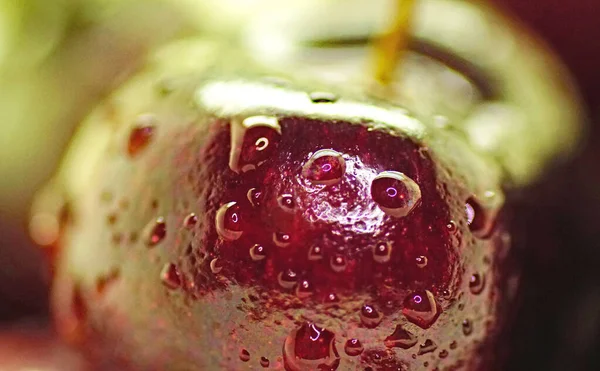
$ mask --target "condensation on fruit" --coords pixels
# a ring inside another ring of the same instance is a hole
[[[434,295],[429,290],[423,290],[421,291],[417,291],[406,297],[402,312],[409,321],[425,329],[429,328],[436,320],[440,314],[441,310],[435,299]]]
[[[166,223],[163,217],[158,217],[158,218],[150,222],[147,226],[145,230],[146,239],[146,243],[150,248],[160,243],[166,236],[167,232],[166,227]]]
[[[181,285],[181,276],[179,271],[176,265],[172,263],[166,263],[163,267],[160,274],[161,281],[167,288],[172,289],[178,289]]]
[[[403,349],[408,349],[414,346],[417,342],[417,337],[412,333],[400,325],[397,325],[393,333],[387,337],[384,341],[384,345],[389,348],[397,347]]]
[[[340,182],[346,171],[346,166],[344,158],[339,152],[329,149],[323,149],[315,152],[304,165],[302,171],[303,176],[314,184],[330,185]]]
[[[418,355],[421,355],[429,353],[435,351],[437,348],[437,344],[433,341],[430,339],[426,339],[424,343],[423,343],[419,346]]]
[[[363,325],[368,328],[374,328],[378,326],[381,322],[383,318],[383,314],[378,311],[374,306],[368,304],[364,304],[361,308],[359,315],[360,315],[360,319]]]
[[[281,129],[277,117],[263,116],[252,116],[245,119],[241,122],[234,120],[231,124],[231,143],[229,163],[230,169],[237,173],[244,172],[255,169],[264,163],[273,154],[277,147],[281,134]]]
[[[361,354],[364,350],[364,346],[362,344],[359,339],[353,338],[347,340],[344,346],[344,350],[347,355],[350,356],[357,356]]]
[[[243,235],[240,208],[237,203],[232,201],[221,206],[216,213],[216,229],[218,234],[225,240],[231,241],[239,239]]]
[[[336,370],[340,362],[340,357],[335,345],[335,334],[327,329],[320,328],[312,323],[305,323],[296,329],[289,334],[285,340],[283,348],[283,356],[286,370],[295,371],[299,371],[311,369],[324,370]]]
[[[421,191],[419,186],[410,178],[401,172],[393,171],[384,171],[376,176],[371,183],[371,195],[373,199],[379,206],[382,211],[391,216],[398,218],[407,216],[419,203],[421,199]]]

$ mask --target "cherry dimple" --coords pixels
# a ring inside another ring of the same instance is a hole
[[[386,171],[381,173],[372,181],[371,188],[371,195],[373,199],[383,211],[392,216],[397,218],[407,216],[419,203],[421,199],[421,192],[419,186],[410,178],[401,172],[393,171]]]

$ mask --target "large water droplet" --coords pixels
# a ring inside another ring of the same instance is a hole
[[[410,332],[404,329],[401,325],[397,325],[393,333],[384,340],[384,345],[389,348],[396,347],[404,349],[408,349],[414,346],[417,342],[417,338]]]
[[[240,351],[239,358],[244,362],[248,362],[250,359],[250,354],[247,349],[243,349]]]
[[[479,274],[479,273],[475,273],[470,277],[469,284],[469,288],[471,292],[472,293],[476,295],[480,294],[483,290],[485,287],[485,276]]]
[[[379,243],[375,246],[373,248],[373,258],[375,262],[380,263],[386,263],[390,261],[391,257],[392,250],[392,246],[390,242],[386,242],[384,243]]]
[[[346,269],[347,263],[345,258],[341,255],[335,255],[333,256],[332,256],[330,261],[330,265],[333,271],[338,273],[342,272]]]
[[[160,217],[153,221],[146,227],[145,233],[147,237],[146,242],[149,247],[153,247],[162,241],[166,236],[166,224],[164,218]]]
[[[297,275],[293,270],[289,269],[286,270],[281,272],[280,272],[278,276],[278,282],[281,287],[285,289],[289,289],[293,288],[296,284],[298,279]]]
[[[377,327],[383,318],[383,314],[378,311],[375,307],[371,305],[366,304],[361,307],[360,315],[360,319],[364,326],[368,328],[373,328]]]
[[[302,175],[313,183],[325,185],[331,185],[340,181],[344,175],[346,170],[346,166],[345,161],[340,153],[330,149],[325,149],[315,152],[305,164],[302,170]]]
[[[402,312],[409,321],[424,329],[429,328],[437,319],[441,311],[441,309],[437,303],[433,294],[427,290],[414,292],[405,299]]]
[[[281,134],[281,129],[277,117],[259,116],[253,116],[245,119],[242,123],[236,122],[231,122],[231,147],[229,163],[230,168],[236,172],[245,172],[254,169],[259,166],[270,157],[272,156],[278,145]]]
[[[263,356],[262,358],[261,356],[260,362],[261,366],[265,368],[269,367],[270,363],[269,359]]]
[[[361,354],[364,350],[364,347],[360,341],[360,340],[354,338],[352,339],[348,339],[345,344],[344,349],[345,353],[349,356],[357,356]]]
[[[155,119],[153,115],[146,114],[147,115],[140,115],[136,121],[136,126],[131,130],[128,141],[127,151],[130,156],[133,157],[139,154],[143,150],[147,147],[152,138],[154,134],[155,128]]]
[[[221,206],[218,210],[216,216],[216,229],[218,234],[225,239],[231,241],[239,239],[243,233],[242,228],[242,221],[239,204],[238,206],[236,202],[230,202]]]
[[[418,355],[421,355],[429,353],[435,351],[437,348],[437,344],[430,339],[426,339],[424,343],[420,345],[418,353]]]
[[[284,342],[283,353],[286,370],[292,371],[315,370],[335,370],[339,367],[340,357],[335,346],[335,334],[328,330],[320,328],[311,323],[305,323],[300,328],[293,330]]]
[[[386,171],[379,174],[373,181],[371,185],[371,195],[373,199],[385,213],[397,218],[406,216],[418,205],[421,199],[421,192],[419,186],[410,178],[400,172],[392,171]]]
[[[171,289],[178,289],[181,285],[181,276],[179,271],[176,265],[172,263],[168,263],[163,266],[160,274],[161,280],[163,284],[167,287]]]
[[[265,247],[259,244],[256,244],[251,247],[249,252],[250,256],[253,261],[258,261],[263,260],[266,256],[266,252]]]

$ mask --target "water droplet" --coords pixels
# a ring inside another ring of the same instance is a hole
[[[361,307],[360,315],[360,319],[364,326],[368,328],[373,328],[377,327],[383,318],[383,314],[378,311],[375,307],[371,305],[366,304]]]
[[[371,185],[371,195],[373,199],[385,213],[397,218],[403,217],[409,214],[419,203],[421,199],[421,192],[419,186],[410,178],[400,172],[392,171],[386,171],[379,174],[373,181]]]
[[[387,242],[385,243],[379,243],[375,246],[373,248],[373,258],[375,262],[380,263],[386,263],[390,261],[391,257],[392,250],[392,246],[391,243]]]
[[[238,206],[236,202],[230,202],[221,206],[218,210],[216,216],[216,225],[217,233],[223,238],[230,241],[236,240],[240,238],[243,232],[242,229],[242,221],[239,204]]]
[[[263,246],[259,244],[256,244],[251,247],[249,252],[250,256],[253,261],[258,261],[263,260],[266,256],[266,252],[264,246]]]
[[[279,205],[285,210],[291,210],[295,207],[295,203],[292,195],[290,194],[284,194],[279,197],[278,200]]]
[[[455,233],[458,229],[456,223],[454,221],[450,221],[446,226],[447,230],[451,233]]]
[[[345,174],[346,168],[345,161],[340,153],[330,149],[323,149],[314,153],[304,165],[302,171],[302,175],[313,183],[324,185],[331,185],[339,182]]]
[[[328,92],[323,92],[320,91],[316,92],[310,92],[309,97],[313,103],[332,103],[337,102],[338,98],[335,94]]]
[[[322,259],[323,257],[323,252],[321,247],[319,246],[312,246],[309,251],[308,256],[308,260],[311,261],[317,261]]]
[[[245,119],[242,123],[236,122],[231,122],[231,146],[229,164],[230,168],[235,172],[245,172],[254,169],[259,166],[271,156],[277,148],[281,133],[281,129],[277,117],[259,116],[253,116]]]
[[[261,200],[262,196],[262,192],[256,188],[251,188],[247,193],[247,197],[252,206],[256,207],[260,205]]]
[[[469,288],[472,294],[473,294],[477,295],[481,293],[485,287],[485,276],[478,274],[480,273],[475,273],[470,277],[469,284]]]
[[[265,368],[269,367],[270,363],[269,359],[263,356],[262,358],[261,356],[260,362],[261,366]]]
[[[274,244],[279,247],[288,247],[291,242],[291,237],[289,234],[281,232],[275,232],[272,239]]]
[[[162,241],[166,236],[166,224],[163,217],[160,217],[153,221],[146,227],[147,244],[149,247],[153,247]]]
[[[435,351],[437,348],[437,344],[430,339],[426,339],[424,343],[420,345],[418,353],[418,355],[421,355],[429,353]]]
[[[467,224],[470,226],[472,223],[475,217],[475,211],[473,207],[470,203],[467,202],[465,205],[465,209],[467,220]]]
[[[408,349],[414,346],[417,342],[416,336],[410,332],[404,329],[401,325],[397,325],[393,333],[384,340],[384,345],[389,348],[396,347],[404,349]]]
[[[196,214],[195,213],[191,213],[185,217],[183,224],[186,228],[190,229],[194,227],[197,223],[198,222],[198,218]]]
[[[466,337],[467,336],[471,334],[473,330],[472,322],[468,319],[465,319],[462,323],[462,327],[463,333]]]
[[[283,348],[284,363],[287,370],[292,371],[315,370],[335,370],[339,367],[340,357],[335,346],[335,334],[328,330],[320,328],[311,323],[305,323],[300,327],[292,331],[285,340]]]
[[[456,349],[458,344],[457,343],[456,341],[452,341],[449,346],[450,349],[452,350]]]
[[[449,353],[448,351],[444,349],[445,350],[440,351],[439,356],[442,359],[444,359],[448,357]]]
[[[343,256],[339,255],[334,255],[336,256],[332,256],[330,261],[330,265],[333,271],[338,273],[343,272],[346,268],[346,260]]]
[[[352,339],[348,339],[345,344],[344,349],[345,353],[349,356],[357,356],[361,354],[364,350],[364,347],[360,341],[360,340],[354,338]]]
[[[148,146],[154,134],[155,130],[155,119],[153,115],[146,114],[138,117],[136,121],[136,126],[131,130],[128,141],[127,151],[130,156],[133,157],[137,155]]]
[[[324,303],[330,305],[339,303],[340,301],[339,297],[334,293],[330,293],[325,296]]]
[[[287,270],[280,272],[278,276],[278,282],[281,287],[285,289],[291,289],[296,285],[298,278],[296,273],[290,269],[287,269]]]
[[[428,262],[428,261],[427,257],[423,256],[419,256],[415,259],[417,267],[421,268],[425,268],[427,266]]]
[[[220,273],[223,268],[223,265],[220,259],[216,258],[215,258],[211,260],[210,265],[211,272],[214,274],[216,274]]]
[[[312,295],[314,291],[313,286],[308,280],[302,280],[298,285],[296,288],[296,295],[300,298],[306,298]]]
[[[441,311],[441,309],[437,303],[433,294],[427,290],[422,291],[417,291],[408,296],[405,300],[402,312],[409,321],[424,329],[429,328],[437,319]]]
[[[488,236],[491,232],[493,228],[493,221],[491,215],[486,215],[485,211],[477,200],[473,196],[467,200],[465,205],[465,209],[467,221],[469,228],[473,233],[479,237],[484,238]]]
[[[240,360],[244,362],[248,362],[250,359],[250,354],[247,349],[242,349],[240,352],[239,356]]]
[[[178,289],[181,285],[181,278],[180,273],[176,265],[172,263],[166,263],[163,267],[160,274],[161,280],[163,284],[167,287],[171,289]]]

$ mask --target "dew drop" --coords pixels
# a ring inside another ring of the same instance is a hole
[[[317,92],[313,92],[309,94],[309,97],[313,103],[332,103],[337,102],[338,98],[335,94],[328,92],[323,92],[319,91]]]
[[[295,206],[295,202],[293,196],[290,194],[283,194],[285,195],[281,195],[278,199],[278,204],[285,210],[292,211]]]
[[[337,294],[333,293],[330,293],[326,295],[324,299],[324,303],[330,305],[337,304],[341,301],[340,300]]]
[[[331,185],[339,182],[345,174],[346,168],[345,161],[340,153],[330,149],[323,149],[314,153],[304,165],[302,171],[302,175],[314,184]]]
[[[475,211],[473,207],[470,203],[467,202],[465,205],[465,209],[467,221],[467,224],[470,226],[472,223],[475,217]]]
[[[296,289],[296,295],[300,298],[306,298],[312,295],[314,291],[313,285],[307,280],[301,280],[297,286]]]
[[[286,339],[283,348],[283,357],[286,370],[292,371],[315,370],[335,370],[339,367],[340,357],[335,346],[335,334],[328,330],[320,328],[311,323],[306,323],[291,332]]]
[[[378,311],[375,307],[371,305],[366,304],[361,307],[360,314],[360,319],[364,326],[368,328],[373,328],[377,327],[383,318],[383,314]]]
[[[452,341],[449,346],[450,349],[452,350],[456,349],[458,344],[457,343],[456,341]]]
[[[136,126],[131,130],[128,141],[127,150],[128,154],[132,157],[136,156],[146,148],[150,142],[154,134],[155,130],[155,118],[151,115],[147,114],[139,116],[136,122]]]
[[[221,272],[223,268],[223,265],[221,260],[217,258],[215,258],[211,260],[210,265],[211,272],[214,274],[217,274]]]
[[[462,330],[464,335],[467,336],[471,334],[473,330],[472,322],[468,319],[465,319],[462,323]]]
[[[270,363],[269,359],[263,356],[262,358],[261,356],[260,362],[261,366],[265,368],[269,367]]]
[[[289,234],[281,232],[275,232],[272,239],[274,244],[279,247],[288,247],[291,242],[291,237]]]
[[[404,307],[402,311],[403,315],[411,322],[424,329],[429,328],[437,319],[441,311],[441,309],[437,303],[433,294],[427,290],[422,291],[417,291],[406,297],[404,303]]]
[[[354,338],[352,339],[348,339],[345,344],[344,349],[345,353],[349,356],[357,356],[361,354],[364,350],[364,347],[360,341],[360,340]]]
[[[166,236],[166,224],[163,217],[160,217],[150,223],[146,228],[146,233],[147,237],[146,241],[148,246],[152,247],[156,245],[162,241]]]
[[[420,345],[419,350],[417,354],[420,355],[426,354],[435,351],[437,348],[437,344],[430,339],[426,339],[424,343]]]
[[[191,213],[185,217],[183,224],[185,228],[191,229],[197,224],[198,220],[198,218],[196,214],[195,213]]]
[[[445,350],[440,351],[439,356],[442,359],[444,359],[448,357],[449,353],[448,351],[444,349]]]
[[[408,349],[412,347],[417,343],[417,339],[415,335],[408,331],[404,329],[401,325],[397,325],[393,333],[384,340],[384,345],[389,348],[397,347],[403,349]]]
[[[387,242],[388,243],[379,243],[375,246],[373,248],[373,258],[375,262],[380,263],[386,263],[390,261],[391,257],[392,250],[392,246],[391,243]]]
[[[239,204],[238,206],[236,202],[230,202],[221,206],[218,210],[216,216],[216,229],[218,234],[223,238],[230,241],[236,240],[240,238],[243,232],[242,229],[242,221]]]
[[[467,221],[470,230],[479,237],[487,237],[490,233],[493,227],[493,220],[488,214],[487,216],[485,211],[477,200],[473,196],[467,200],[465,205],[465,209]]]
[[[256,188],[250,188],[247,193],[247,198],[252,205],[252,206],[256,207],[260,205],[261,200],[262,196],[262,192]]]
[[[281,133],[281,129],[277,117],[259,116],[253,116],[245,119],[241,124],[237,122],[232,122],[231,127],[231,146],[229,164],[230,168],[235,172],[245,172],[254,169],[259,166],[272,156],[278,145]]]
[[[311,261],[317,261],[322,259],[323,257],[323,252],[321,247],[319,246],[312,246],[309,251],[308,256],[308,260]]]
[[[285,289],[291,289],[296,285],[298,278],[296,273],[290,269],[287,269],[287,270],[280,272],[278,276],[278,282],[281,287]]]
[[[481,293],[485,287],[485,276],[479,274],[479,273],[475,273],[470,277],[469,284],[469,288],[472,294],[477,295]]]
[[[421,268],[425,268],[427,266],[428,262],[428,260],[426,256],[419,256],[415,259],[417,267]]]
[[[249,252],[250,256],[253,261],[259,261],[265,259],[266,255],[265,247],[259,244],[256,244],[251,247]]]
[[[240,360],[244,362],[248,362],[250,359],[250,354],[247,349],[242,349],[240,352],[239,356]]]
[[[394,217],[399,218],[408,215],[419,203],[421,199],[421,192],[419,186],[410,178],[400,172],[392,171],[385,171],[376,176],[371,185],[371,195],[373,199],[385,213]]]
[[[346,264],[347,266],[346,259],[342,256],[340,255],[336,255],[331,257],[330,264],[331,267],[334,272],[338,273],[343,272],[346,268]]]
[[[449,233],[455,233],[458,229],[456,223],[453,221],[451,221],[447,223],[446,227]]]
[[[163,267],[160,274],[161,281],[167,288],[172,289],[178,289],[181,285],[181,278],[180,273],[176,265],[172,263],[166,263]]]

